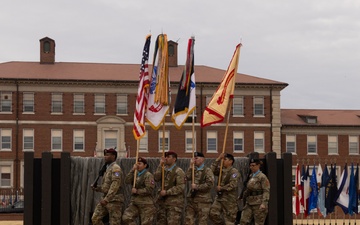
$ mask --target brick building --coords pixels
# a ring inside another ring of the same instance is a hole
[[[23,187],[23,152],[33,151],[36,157],[40,157],[42,152],[52,152],[56,158],[63,151],[70,152],[72,156],[81,156],[85,157],[102,156],[102,149],[116,146],[120,157],[134,156],[137,145],[132,133],[133,123],[133,116],[138,85],[139,64],[116,64],[55,62],[55,41],[46,37],[40,40],[40,62],[8,62],[0,64],[0,177],[0,188]],[[237,73],[233,105],[231,111],[225,150],[237,156],[244,156],[254,151],[264,154],[272,151],[281,154],[281,129],[280,92],[289,84]],[[195,131],[196,143],[195,150],[204,152],[207,157],[216,157],[223,149],[225,122],[201,129],[199,120],[208,102],[218,86],[226,71],[202,65],[195,65],[196,85],[196,98]],[[166,150],[170,149],[178,152],[180,157],[191,157],[192,125],[191,117],[181,130],[177,130],[168,115],[165,121],[165,136]],[[146,157],[160,157],[163,128],[156,131],[147,125],[147,134],[140,142],[140,155]],[[175,99],[178,86],[183,67],[177,63],[177,43],[169,41],[169,49],[173,49],[169,55],[171,87],[172,99]]]

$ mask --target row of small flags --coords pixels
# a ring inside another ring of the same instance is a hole
[[[317,168],[313,166],[311,177],[309,171],[309,166],[302,165],[302,168],[298,163],[296,168],[295,183],[295,198],[293,204],[293,212],[297,217],[302,210],[306,218],[313,209],[317,209],[319,215],[325,217],[329,214],[335,212],[335,206],[339,206],[343,210],[344,214],[354,215],[354,213],[358,214],[358,201],[359,197],[358,193],[359,187],[359,165],[354,166],[352,162],[351,165],[350,172],[346,163],[339,180],[337,180],[336,171],[336,164],[330,166],[330,170],[325,163],[324,171],[319,163]]]
[[[15,194],[14,199],[12,195],[6,197],[4,194],[1,199],[1,206],[6,207],[4,206],[12,205],[16,202],[18,201],[18,196],[16,195]]]
[[[167,34],[159,34],[156,40],[151,74],[149,77],[149,68],[148,66],[151,35],[147,36],[143,50],[139,78],[139,84],[136,101],[136,106],[134,114],[134,119],[133,134],[136,140],[141,139],[145,134],[145,122],[148,122],[153,129],[157,130],[160,126],[169,111],[170,100],[169,95],[170,91],[169,89],[170,83],[168,61]],[[178,92],[172,113],[172,121],[179,130],[185,122],[188,116],[192,114],[196,107],[195,88],[196,88],[194,66],[194,48],[195,38],[191,37],[188,41],[185,66],[179,84]],[[206,126],[223,121],[228,105],[230,98],[233,98],[233,94],[241,44],[237,44],[233,57],[219,87],[206,108],[201,121],[201,126]]]

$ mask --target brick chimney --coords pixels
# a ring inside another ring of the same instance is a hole
[[[169,67],[177,67],[178,65],[178,56],[177,51],[178,43],[170,40],[169,42],[168,40],[168,57]]]
[[[55,62],[55,41],[52,39],[48,37],[43,37],[45,38],[40,39],[40,64],[54,64]]]

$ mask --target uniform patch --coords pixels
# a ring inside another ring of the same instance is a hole
[[[114,175],[117,177],[121,176],[120,175],[120,173],[118,172],[114,172]]]
[[[151,183],[153,186],[154,184],[154,180],[151,180],[150,184]]]
[[[234,178],[238,177],[237,176],[237,174],[235,173],[231,176]]]

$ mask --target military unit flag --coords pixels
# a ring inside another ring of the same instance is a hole
[[[194,46],[195,40],[193,37],[188,40],[187,57],[185,67],[180,81],[177,95],[172,114],[172,120],[174,124],[177,129],[181,129],[182,125],[183,125],[190,114],[194,111],[196,107],[195,83],[194,62]]]
[[[224,118],[227,111],[228,105],[230,100],[233,96],[235,84],[235,77],[237,73],[238,64],[241,44],[238,44],[233,55],[232,59],[226,72],[222,80],[220,85],[212,97],[207,107],[206,107],[202,117],[201,124],[202,127],[217,123],[222,122]]]
[[[139,79],[139,83],[136,101],[136,107],[134,113],[134,121],[133,134],[136,140],[138,140],[144,136],[145,134],[145,115],[148,99],[148,88],[150,83],[148,71],[148,66],[149,52],[151,39],[151,35],[146,36],[145,46],[144,44],[142,59],[140,69]]]

